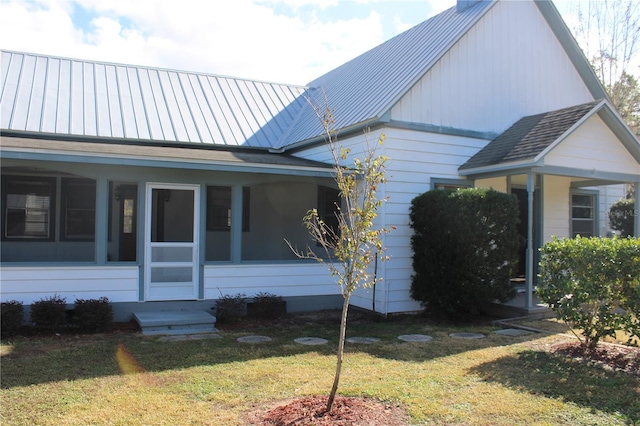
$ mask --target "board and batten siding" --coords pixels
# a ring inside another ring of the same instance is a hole
[[[384,279],[374,288],[360,289],[355,292],[351,301],[354,306],[371,309],[375,297],[375,308],[377,312],[386,313],[408,312],[420,310],[420,304],[410,298],[411,278],[413,274],[411,240],[412,230],[409,224],[409,213],[412,200],[417,196],[431,189],[431,180],[435,178],[461,179],[457,171],[458,167],[490,141],[486,140],[388,127],[369,135],[370,142],[375,142],[381,132],[385,134],[387,140],[377,153],[388,157],[386,176],[388,180],[378,195],[389,199],[381,207],[376,225],[388,228],[395,226],[394,230],[384,237],[384,244],[391,259],[387,262],[378,262],[376,275]],[[323,144],[295,154],[304,158],[328,162],[330,158],[328,147]],[[352,156],[362,157],[365,144],[365,136],[359,135],[338,142],[345,147],[352,149]]]
[[[395,120],[430,124],[447,127],[500,133],[522,117],[594,100],[569,58],[538,9],[532,1],[500,1],[436,63],[392,109],[391,118]]]
[[[595,169],[601,172],[624,173],[635,175],[640,175],[640,165],[629,152],[618,140],[616,136],[598,116],[594,115],[585,122],[549,152],[544,158],[544,164],[549,165],[582,169],[587,165],[589,170]]]
[[[65,298],[67,303],[72,304],[77,299],[97,299],[106,296],[110,302],[137,302],[139,298],[139,266],[133,266],[63,266],[45,266],[41,267],[31,266],[18,267],[2,267],[2,290],[1,301],[17,300],[27,305],[44,298],[56,295]]]

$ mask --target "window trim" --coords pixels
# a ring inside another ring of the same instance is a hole
[[[573,199],[573,195],[591,196],[593,201],[593,217],[591,220],[593,223],[592,232],[592,236],[597,237],[599,236],[599,191],[595,190],[571,190],[569,197],[569,234],[570,238],[575,238],[574,231],[574,220],[579,220],[580,218],[574,219],[573,214],[573,206],[574,208]]]
[[[2,175],[2,232],[1,236],[2,241],[27,242],[44,242],[55,241],[56,231],[56,222],[57,180],[55,177],[35,176]],[[48,184],[50,189],[49,197],[48,216],[48,227],[49,231],[47,237],[30,237],[25,235],[19,236],[7,236],[7,199],[9,190],[8,187],[11,182],[35,182]]]
[[[430,190],[445,189],[450,189],[448,188],[437,188],[437,186],[442,185],[457,187],[457,189],[464,188],[474,188],[475,180],[465,179],[443,178],[430,178]]]

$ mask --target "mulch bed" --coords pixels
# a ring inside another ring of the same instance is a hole
[[[249,424],[257,426],[326,426],[333,425],[340,426],[344,425],[355,426],[408,426],[408,416],[402,408],[396,405],[387,404],[371,399],[366,398],[344,397],[336,396],[331,412],[325,412],[328,396],[312,396],[295,399],[266,411],[260,410],[250,413],[247,420]]]
[[[548,350],[553,353],[569,357],[581,362],[586,362],[599,365],[606,369],[619,371],[640,377],[640,348],[621,345],[612,343],[600,342],[593,352],[582,346],[576,341],[563,341],[550,346]]]

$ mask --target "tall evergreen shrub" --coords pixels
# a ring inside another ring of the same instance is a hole
[[[609,213],[609,221],[611,228],[620,232],[622,237],[626,237],[633,236],[634,232],[634,217],[640,213],[635,210],[635,202],[633,198],[629,198],[620,200],[612,204]]]
[[[412,240],[414,275],[412,281],[411,296],[418,301],[430,312],[456,317],[479,313],[485,303],[497,300],[504,302],[514,297],[514,291],[509,281],[516,269],[518,260],[518,239],[517,226],[519,213],[517,200],[515,196],[491,190],[474,188],[454,191],[435,190],[423,194],[413,199],[410,214],[411,223],[414,233]]]

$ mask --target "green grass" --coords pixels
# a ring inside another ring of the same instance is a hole
[[[224,332],[221,339],[168,342],[127,333],[95,336],[15,339],[2,343],[0,424],[15,425],[241,425],[247,410],[266,408],[292,397],[327,393],[332,383],[338,325],[307,325],[303,324]],[[465,327],[429,323],[419,318],[383,323],[352,323],[348,335],[378,337],[382,341],[372,345],[348,344],[339,394],[349,396],[366,396],[404,406],[414,424],[441,425],[613,425],[636,424],[640,422],[640,381],[628,375],[550,355],[539,348],[557,338],[540,335],[514,338],[492,334],[493,327],[481,325]],[[247,334],[263,334],[275,338],[272,342],[252,345],[237,343],[236,338]],[[435,339],[431,342],[415,344],[397,340],[399,334],[427,333]],[[324,337],[331,342],[325,346],[305,346],[294,343],[292,339],[304,336]],[[488,338],[478,340],[457,340],[447,336],[456,330],[486,333]],[[120,344],[130,356],[119,355],[122,366],[143,368],[145,372],[125,375],[120,372],[116,355]]]

